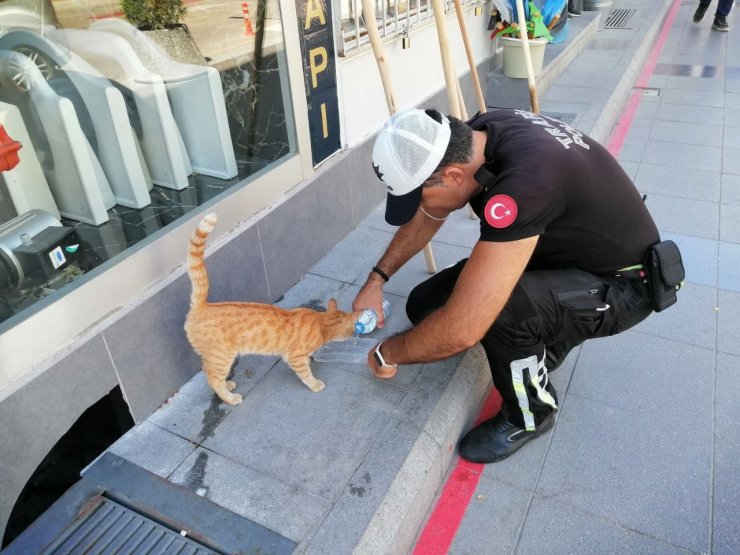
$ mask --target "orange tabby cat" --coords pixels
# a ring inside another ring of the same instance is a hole
[[[188,255],[188,271],[192,286],[190,308],[185,325],[187,336],[194,349],[202,358],[204,372],[211,388],[226,403],[236,405],[242,401],[242,396],[232,392],[236,385],[233,381],[226,380],[236,357],[241,354],[280,355],[306,386],[316,393],[325,387],[324,383],[313,376],[309,363],[309,356],[318,348],[329,341],[351,337],[360,312],[350,313],[337,310],[335,299],[329,300],[327,312],[321,312],[306,308],[285,309],[267,304],[247,302],[229,302],[207,303],[209,283],[204,258],[205,242],[217,221],[216,215],[212,213],[205,216],[191,237]]]

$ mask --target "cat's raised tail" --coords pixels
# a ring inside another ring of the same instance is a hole
[[[206,214],[192,235],[190,241],[187,260],[187,267],[192,286],[190,302],[192,306],[206,303],[208,294],[209,286],[208,276],[205,264],[204,253],[206,245],[206,239],[213,230],[217,220],[217,215],[213,213]]]

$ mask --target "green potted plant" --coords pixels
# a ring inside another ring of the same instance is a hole
[[[527,73],[521,39],[522,33],[515,16],[516,12],[514,6],[505,17],[496,12],[497,20],[491,38],[500,37],[503,45],[503,74],[509,77],[522,78],[527,77]],[[531,56],[531,60],[535,77],[542,71],[545,47],[553,38],[548,27],[545,23],[541,8],[537,7],[533,1],[529,0],[526,5],[525,16],[525,23]],[[555,16],[550,24],[554,24],[559,16]]]
[[[187,10],[182,0],[120,0],[121,8],[125,17],[129,22],[154,40],[174,59],[179,62],[204,65],[206,60],[195,43],[186,25],[183,20]]]
[[[171,29],[182,25],[182,20],[187,13],[187,9],[184,5],[182,0],[121,0],[121,8],[127,20],[133,25],[142,30],[149,31],[154,30]]]

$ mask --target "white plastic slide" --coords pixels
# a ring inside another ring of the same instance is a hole
[[[72,101],[60,96],[51,88],[34,62],[26,56],[17,52],[0,49],[0,101],[15,105],[19,109],[61,216],[99,226],[110,219],[106,211],[116,204],[111,189],[102,168],[81,128]]]
[[[107,18],[96,21],[90,25],[90,30],[108,32],[123,38],[131,45],[142,64],[151,72],[161,76],[165,84],[174,116],[180,130],[194,170],[202,174],[227,179],[237,176],[237,168],[219,72],[215,68],[203,65],[187,64],[175,61],[156,41],[123,19]]]
[[[20,162],[14,169],[3,172],[2,176],[16,215],[23,214],[35,208],[43,210],[53,215],[56,219],[60,219],[60,214],[40,165],[30,138],[20,112],[16,106],[0,101],[0,123],[12,139],[21,143],[22,147],[18,152]]]
[[[154,184],[178,190],[188,187],[188,176],[193,172],[190,160],[167,98],[167,92],[161,77],[147,70],[139,60],[130,44],[122,38],[110,33],[75,29],[57,29],[47,31],[47,36],[53,41],[66,47],[84,59],[105,77],[120,84],[123,91],[135,105],[138,122],[141,127],[141,147]]]
[[[78,97],[84,105],[77,108],[78,118],[84,110],[91,121],[95,138],[93,147],[109,182],[117,204],[133,208],[141,208],[151,203],[149,192],[153,184],[130,123],[123,95],[115,86],[84,60],[66,48],[33,31],[18,29],[0,35],[0,48],[18,51],[34,60],[41,60],[52,74],[45,77],[58,84],[56,91],[64,96],[68,96],[59,90],[63,84],[76,90],[77,95],[70,95],[73,104]]]

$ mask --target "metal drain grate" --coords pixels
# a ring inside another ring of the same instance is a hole
[[[50,545],[43,550],[43,554],[101,553],[107,550],[109,553],[128,554],[170,553],[182,555],[216,555],[215,552],[154,521],[111,500],[100,497],[94,499],[95,509],[83,516],[78,515],[76,522]]]
[[[633,28],[629,24],[630,20],[636,12],[636,9],[615,9],[610,12],[605,21],[604,28],[613,29],[629,29]]]
[[[291,555],[295,550],[295,542],[242,516],[236,514],[184,488],[159,477],[109,452],[105,453],[84,472],[83,477],[22,533],[3,551],[3,555],[52,554],[56,555],[99,554],[105,553],[145,555],[194,555],[243,553],[269,555]]]

